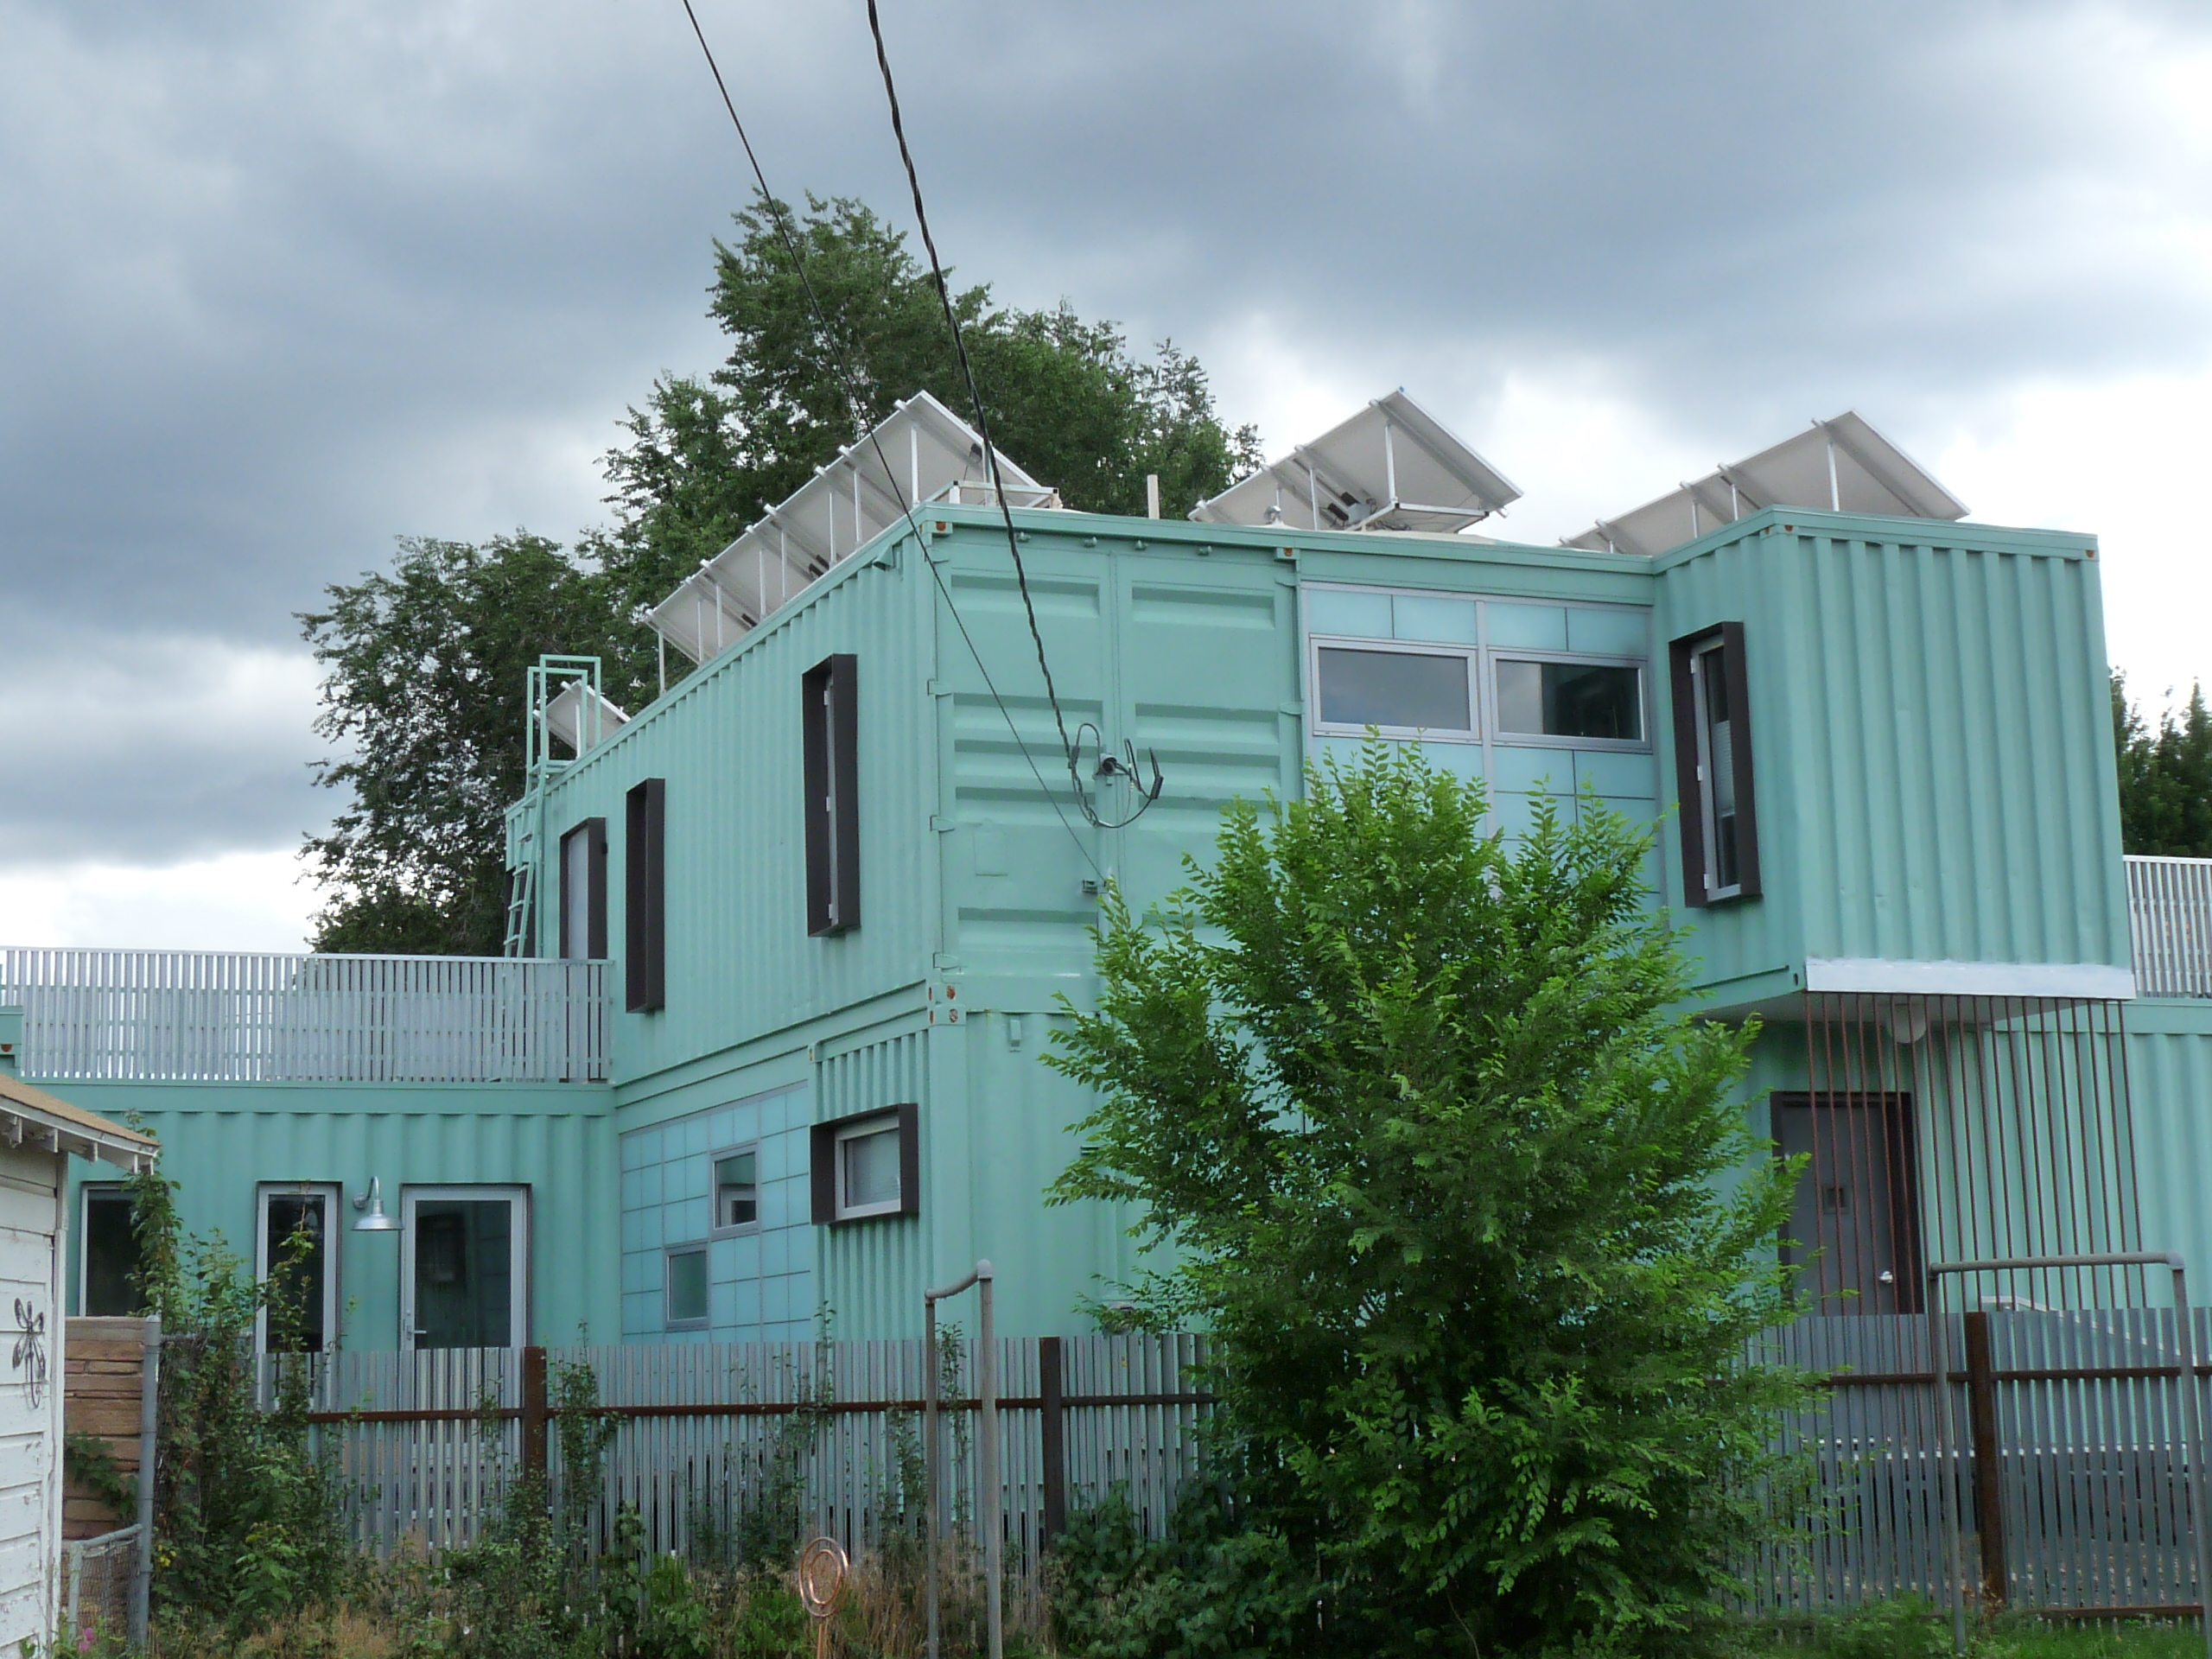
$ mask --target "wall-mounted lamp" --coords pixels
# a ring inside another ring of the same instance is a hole
[[[366,1211],[354,1224],[354,1230],[372,1232],[397,1231],[403,1227],[400,1221],[386,1213],[381,1195],[380,1179],[372,1176],[368,1193],[353,1199],[354,1208]]]

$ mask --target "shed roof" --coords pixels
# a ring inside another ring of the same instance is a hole
[[[71,1103],[11,1076],[0,1073],[0,1141],[17,1147],[28,1141],[48,1148],[114,1164],[133,1173],[151,1168],[159,1151],[155,1136],[124,1126]]]

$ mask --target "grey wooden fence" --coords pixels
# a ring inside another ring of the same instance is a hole
[[[1771,1337],[1764,1355],[1823,1377],[1822,1404],[1785,1426],[1785,1446],[1803,1457],[1815,1498],[1797,1535],[1754,1564],[1753,1604],[1769,1611],[1815,1611],[1912,1592],[1944,1604],[1953,1592],[1942,1486],[1948,1481],[1967,1593],[1980,1601],[2076,1618],[2197,1615],[2204,1598],[2195,1579],[2191,1483],[2177,1326],[2171,1308],[2127,1307],[2077,1311],[2004,1309],[1951,1316],[1947,1337],[1953,1440],[1943,1440],[1923,1316],[1811,1317]],[[2194,1311],[2196,1355],[2212,1354],[2212,1310]],[[2191,1381],[2202,1406],[2212,1366],[2200,1363]]]
[[[601,1538],[620,1505],[634,1506],[650,1548],[680,1551],[754,1527],[829,1533],[855,1550],[919,1522],[923,1344],[884,1342],[618,1346],[333,1355],[316,1363],[311,1425],[345,1480],[357,1538],[381,1552],[411,1535],[436,1548],[477,1537],[512,1479],[542,1466],[562,1503],[588,1502]],[[1123,1491],[1149,1534],[1160,1535],[1179,1491],[1198,1469],[1198,1426],[1207,1402],[1194,1375],[1202,1354],[1199,1338],[1130,1336],[1003,1339],[999,1361],[1001,1504],[1009,1564],[1033,1565],[1070,1510]],[[944,1520],[957,1530],[978,1512],[974,1341],[951,1344],[940,1359],[947,1459]],[[610,1429],[597,1493],[581,1492],[563,1454],[563,1429],[588,1423]]]
[[[2199,1611],[2177,1335],[2171,1309],[2138,1307],[2078,1312],[2003,1310],[1950,1316],[1954,1443],[1943,1442],[1923,1317],[1811,1317],[1769,1336],[1755,1357],[1821,1377],[1820,1404],[1783,1425],[1783,1443],[1812,1481],[1813,1500],[1794,1536],[1750,1562],[1751,1605],[1764,1611],[1814,1611],[1911,1592],[1943,1602],[1951,1593],[1941,1483],[1952,1483],[1963,1574],[1976,1598],[2063,1617],[2188,1616]],[[358,1538],[383,1551],[410,1535],[435,1548],[474,1538],[519,1471],[542,1466],[563,1503],[584,1503],[601,1539],[620,1506],[635,1507],[649,1548],[680,1551],[755,1529],[829,1533],[855,1550],[918,1524],[922,1344],[885,1342],[464,1351],[334,1356],[318,1363],[314,1429],[346,1479]],[[1010,1571],[1027,1574],[1071,1509],[1123,1491],[1151,1536],[1161,1534],[1179,1490],[1199,1468],[1199,1338],[1102,1337],[1004,1340],[1000,1356],[1001,1505]],[[947,1402],[945,1523],[961,1531],[978,1512],[974,1342],[954,1344],[940,1385]],[[581,1491],[562,1453],[563,1428],[588,1421],[611,1429],[597,1491]],[[2197,1311],[2196,1353],[2212,1356],[2212,1311]],[[2194,1383],[2202,1398],[2212,1364],[2199,1364]]]

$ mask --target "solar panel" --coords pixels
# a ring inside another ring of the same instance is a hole
[[[1616,518],[1602,519],[1589,531],[1562,542],[1571,547],[1647,555],[1666,552],[1767,505],[1780,505],[1940,520],[1962,519],[1968,510],[1916,461],[1853,411],[1848,411],[1743,461],[1718,467],[1711,474]]]
[[[581,677],[571,678],[544,706],[545,728],[579,756],[611,735],[627,721],[627,715]]]
[[[699,664],[735,645],[769,614],[903,517],[908,506],[938,500],[991,502],[980,435],[930,394],[924,391],[900,403],[872,433],[842,449],[804,485],[779,503],[647,613],[647,621],[664,642]],[[1058,507],[1058,497],[1001,453],[996,454],[1000,481],[1011,506]]]
[[[1459,532],[1497,512],[1521,495],[1518,488],[1400,390],[1372,402],[1341,424],[1192,510],[1193,520],[1253,525],[1281,524],[1294,529]]]

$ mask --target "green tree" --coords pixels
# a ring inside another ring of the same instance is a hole
[[[715,243],[716,272],[709,310],[732,343],[727,361],[706,378],[664,374],[624,423],[630,440],[605,458],[620,524],[590,547],[628,605],[652,605],[857,435],[916,390],[927,390],[965,418],[969,404],[932,280],[899,233],[857,200],[810,199],[804,216],[764,199],[735,216],[736,241]],[[1163,512],[1176,516],[1260,464],[1255,430],[1223,426],[1198,361],[1165,340],[1149,362],[1134,357],[1116,323],[1083,321],[1067,303],[1040,312],[997,308],[980,284],[953,294],[996,446],[1079,510],[1142,513],[1147,474],[1160,476]],[[828,325],[818,322],[776,224],[785,214]]]
[[[1415,751],[1370,742],[1356,765],[1309,772],[1306,800],[1229,809],[1215,861],[1157,913],[1140,918],[1109,892],[1098,938],[1099,1001],[1057,1035],[1051,1064],[1103,1096],[1052,1197],[1135,1205],[1139,1236],[1173,1262],[1128,1288],[1147,1322],[1213,1332],[1217,1395],[1238,1443],[1242,1512],[1321,1568],[1330,1651],[1531,1653],[1613,1643],[1661,1644],[1717,1613],[1746,1545],[1769,1523],[1770,1414],[1802,1396],[1794,1376],[1739,1363],[1760,1328],[1788,1317],[1787,1274],[1774,1261],[1793,1176],[1748,1135],[1738,1088],[1753,1033],[1676,1014],[1687,974],[1675,938],[1641,891],[1649,836],[1586,799],[1570,826],[1547,804],[1515,848],[1484,830],[1482,786],[1430,769]]]
[[[2119,770],[2120,802],[2124,850],[2128,854],[2212,858],[2212,709],[2208,709],[2201,684],[2195,686],[2183,712],[2165,711],[2155,732],[2128,698],[2124,675],[2115,670],[2111,677],[2112,709]]]
[[[328,588],[327,607],[299,619],[326,672],[316,730],[343,752],[317,778],[351,797],[327,834],[308,837],[303,855],[327,897],[313,939],[316,950],[473,954],[499,951],[505,931],[504,809],[521,791],[526,759],[525,670],[543,651],[600,655],[608,696],[634,710],[658,692],[655,642],[636,617],[858,435],[840,359],[855,372],[859,418],[872,423],[919,387],[964,413],[967,401],[931,281],[896,233],[857,201],[810,202],[794,226],[829,327],[817,321],[765,202],[740,215],[735,245],[716,244],[711,312],[734,342],[727,362],[705,379],[664,374],[624,423],[630,440],[604,458],[617,524],[581,535],[571,559],[554,543],[523,531],[482,543],[404,538],[392,570]],[[1141,512],[1147,473],[1161,476],[1164,512],[1179,512],[1258,463],[1253,429],[1225,429],[1198,362],[1165,342],[1150,362],[1134,359],[1114,324],[1083,321],[1067,305],[1038,313],[994,308],[987,288],[972,287],[955,297],[999,443],[1076,507]]]
[[[328,607],[299,619],[325,674],[315,731],[346,753],[318,767],[317,782],[352,797],[326,834],[308,838],[304,855],[330,896],[316,923],[317,950],[497,955],[503,946],[505,899],[504,811],[524,787],[528,668],[546,651],[618,655],[634,649],[633,627],[608,604],[604,579],[574,564],[556,543],[521,531],[480,544],[404,537],[392,569],[328,588]]]

